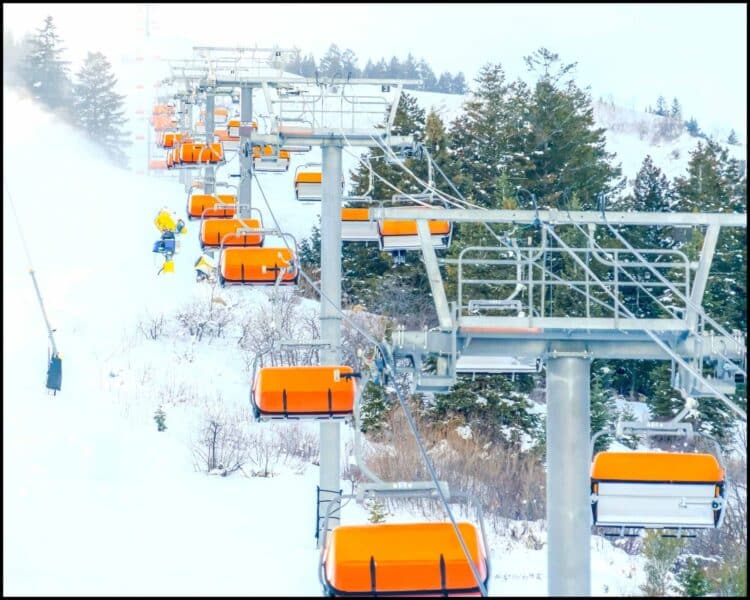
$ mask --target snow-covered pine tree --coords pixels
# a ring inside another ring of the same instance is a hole
[[[93,53],[89,52],[81,68],[76,75],[74,108],[77,125],[83,129],[91,139],[101,146],[109,157],[120,166],[127,167],[127,155],[124,148],[132,143],[127,138],[128,133],[121,128],[126,122],[124,104],[125,96],[115,93],[117,81],[105,56],[99,52]]]
[[[659,116],[668,116],[668,112],[666,100],[664,96],[660,95],[657,100],[655,114]]]
[[[737,135],[734,129],[733,128],[730,132],[726,143],[730,145],[738,145],[739,143],[737,136]]]
[[[675,119],[682,120],[682,110],[681,105],[676,97],[674,97],[672,102],[670,114],[670,117]]]
[[[27,52],[20,67],[21,78],[33,97],[52,109],[59,111],[64,115],[69,117],[72,99],[72,85],[69,75],[69,61],[62,60],[61,55],[65,49],[61,47],[62,39],[58,36],[52,16],[48,16],[36,33],[28,38]]]
[[[702,133],[698,125],[697,121],[693,116],[687,121],[685,122],[685,126],[688,133],[690,135],[693,137],[701,137]]]

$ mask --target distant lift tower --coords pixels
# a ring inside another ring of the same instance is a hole
[[[547,502],[549,595],[590,596],[590,535],[591,521],[590,478],[590,366],[592,359],[632,359],[671,360],[673,368],[672,384],[689,397],[717,396],[744,421],[747,414],[730,399],[736,383],[746,379],[745,333],[725,331],[701,306],[720,227],[746,227],[746,214],[670,213],[398,208],[370,208],[371,219],[416,219],[424,261],[438,317],[439,327],[429,331],[397,331],[391,348],[395,358],[408,359],[416,391],[447,393],[461,372],[527,372],[539,361],[546,365],[547,439]],[[429,238],[428,220],[536,225],[541,239],[540,247],[521,247],[498,234],[496,247],[466,247],[456,259],[438,260]],[[677,250],[634,249],[619,231],[630,226],[706,227],[703,247],[697,264]],[[550,314],[549,294],[564,288],[585,298],[582,315]],[[658,295],[669,290],[676,305],[660,306],[658,318],[637,318],[632,308],[636,289],[642,297],[650,296],[658,304]],[[457,268],[457,299],[449,304],[442,280],[440,263]],[[578,249],[567,245],[557,230],[574,227],[584,234],[586,245]],[[547,268],[552,258],[564,257],[572,267],[564,279]],[[593,235],[597,230],[615,239],[618,246],[601,248]],[[704,360],[717,364],[714,378],[703,377]],[[423,367],[428,357],[437,358],[437,372],[428,373]]]

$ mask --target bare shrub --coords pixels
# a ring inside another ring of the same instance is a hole
[[[215,286],[213,286],[208,301],[195,300],[177,312],[176,317],[177,321],[185,332],[201,341],[206,334],[209,338],[218,338],[222,337],[227,327],[233,322],[235,305],[227,305],[226,301],[215,296]]]
[[[251,458],[250,447],[246,430],[237,418],[220,409],[215,409],[206,412],[199,436],[192,442],[192,452],[194,465],[197,470],[210,474],[218,474],[226,476],[241,469]]]
[[[282,461],[283,453],[276,434],[264,427],[259,427],[254,429],[247,435],[246,442],[246,456],[247,460],[252,467],[250,475],[256,477],[269,477],[276,474],[274,468]]]
[[[277,441],[281,454],[288,459],[297,459],[306,463],[311,463],[319,456],[319,436],[305,429],[297,424],[290,424],[279,428],[276,432]]]
[[[157,340],[165,333],[166,322],[163,312],[158,315],[148,315],[140,320],[137,327],[139,332],[147,339],[153,340]]]

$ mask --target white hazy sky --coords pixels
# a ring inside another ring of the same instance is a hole
[[[436,73],[463,71],[471,84],[482,64],[501,62],[511,77],[526,76],[522,57],[543,46],[559,54],[564,62],[578,62],[576,81],[583,86],[590,85],[593,97],[611,98],[623,106],[639,109],[654,103],[659,95],[680,100],[686,116],[695,116],[704,130],[722,126],[745,132],[747,104],[747,10],[746,4],[470,4],[444,3],[432,4],[150,4],[152,38],[179,36],[201,45],[225,45],[298,47],[320,59],[331,43],[354,50],[362,67],[369,58],[405,57],[408,52],[427,59]],[[143,4],[3,4],[3,27],[18,36],[37,28],[47,14],[53,16],[73,62],[81,59],[88,50],[101,51],[114,60],[142,50],[145,11]],[[185,56],[177,51],[174,58]]]

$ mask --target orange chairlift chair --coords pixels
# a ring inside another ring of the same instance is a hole
[[[591,494],[592,524],[604,530],[605,535],[636,535],[630,531],[642,529],[676,530],[676,537],[684,537],[696,529],[719,528],[723,520],[725,504],[725,471],[721,462],[721,452],[717,442],[701,435],[713,443],[717,454],[655,451],[599,452],[594,456],[591,471]],[[641,434],[647,436],[683,436],[691,440],[695,434],[690,423],[679,423],[679,415],[669,422],[619,422],[614,432],[616,438],[632,434]],[[592,455],[595,440],[607,430],[597,433],[592,439]]]
[[[300,201],[322,201],[322,173],[320,164],[307,163],[296,168],[294,181],[295,189],[295,198]]]
[[[369,208],[347,206],[342,208],[341,213],[341,236],[342,242],[380,242],[380,237],[378,223],[369,217]],[[373,176],[372,169],[370,166],[369,177],[369,184],[368,188],[364,194],[360,196],[346,196],[342,197],[342,201],[346,203],[361,204],[368,204],[373,202],[371,194],[373,187]]]
[[[288,246],[261,247],[257,246],[239,247],[224,247],[223,239],[220,249],[219,264],[219,282],[222,287],[226,285],[296,285],[299,277],[297,261],[298,254],[296,241],[291,234],[281,233],[274,229],[266,230],[248,229],[247,233],[267,235],[268,234],[291,239],[292,243]],[[225,238],[245,233],[241,228]]]
[[[239,128],[240,130],[240,119],[235,118],[233,119],[229,119],[226,126],[225,136],[221,138],[224,143],[225,149],[235,151],[239,149],[240,137]],[[257,123],[254,119],[252,122],[252,129],[257,130]]]
[[[257,218],[235,216],[231,218],[202,218],[199,236],[200,249],[227,247],[258,247],[263,246],[264,234],[254,232],[263,228],[262,215],[256,207],[250,210],[257,213]]]
[[[371,481],[359,484],[356,494],[336,494],[337,501],[329,501],[325,515],[318,515],[319,530],[323,533],[319,566],[319,577],[325,596],[476,596],[486,592],[490,574],[490,567],[485,527],[480,504],[472,496],[451,492],[446,481],[437,482],[447,502],[464,502],[474,506],[479,527],[467,521],[458,522],[457,526],[470,557],[469,561],[451,522],[387,523],[337,526],[329,532],[329,518],[343,499],[354,499],[361,504],[366,500],[389,497],[435,499],[439,498],[437,487],[433,481],[411,482],[383,482],[367,467],[362,457],[360,418],[360,391],[355,399],[354,418],[354,456],[360,471]],[[359,389],[363,390],[369,377],[368,373]]]
[[[258,172],[285,172],[289,169],[290,156],[288,151],[282,150],[277,151],[272,145],[264,145],[262,153],[260,146],[252,146],[253,169]]]
[[[188,195],[187,212],[188,219],[193,220],[204,218],[221,218],[225,219],[234,217],[237,211],[237,197],[233,194],[191,194]]]
[[[355,380],[360,375],[347,365],[325,366],[293,366],[257,368],[257,357],[253,369],[250,399],[254,417],[257,421],[276,419],[310,420],[349,419],[353,414],[356,391]]]
[[[479,503],[469,495],[451,493],[446,482],[439,482],[444,496],[449,502],[466,501],[475,507],[480,527],[466,521],[457,521],[457,526],[471,559],[470,563],[451,522],[386,523],[355,525],[339,525],[329,532],[328,522],[333,510],[339,503],[330,501],[321,528],[323,536],[319,568],[319,578],[325,596],[478,596],[483,593],[476,576],[486,591],[490,575],[490,566],[484,521]],[[422,482],[384,482],[361,484],[356,494],[338,494],[338,500],[353,499],[360,503],[369,499],[387,497],[416,498],[438,498],[436,488],[432,481]]]
[[[418,233],[416,220],[403,219],[393,220],[384,220],[378,220],[378,231],[381,250],[391,252],[422,249]],[[432,246],[438,249],[445,249],[450,246],[453,228],[451,222],[445,221],[429,220],[428,224]]]
[[[168,154],[167,163],[168,168],[194,168],[204,165],[218,165],[225,164],[225,158],[221,141],[207,145],[203,143],[190,141],[182,143]]]

